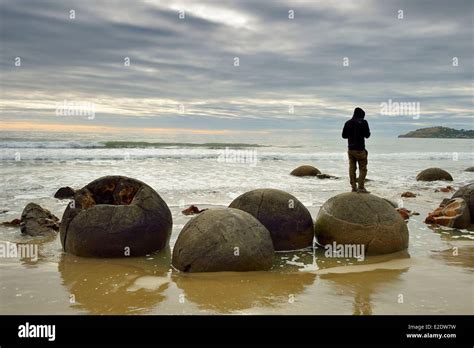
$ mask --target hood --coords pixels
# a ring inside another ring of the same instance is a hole
[[[365,116],[365,114],[364,110],[358,107],[354,109],[353,118],[354,119],[363,119]]]

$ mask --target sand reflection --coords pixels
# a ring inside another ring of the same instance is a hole
[[[373,313],[372,304],[372,295],[382,292],[384,288],[392,287],[394,283],[401,281],[400,276],[410,268],[412,261],[407,251],[404,251],[396,253],[369,257],[361,264],[357,263],[353,265],[342,266],[338,267],[327,267],[328,263],[324,265],[321,264],[322,259],[316,262],[321,266],[317,273],[321,280],[330,281],[335,293],[338,294],[353,296],[353,315],[369,315]],[[398,299],[394,299],[394,304],[397,300]]]
[[[169,286],[168,274],[170,259],[170,249],[151,256],[154,260],[148,260],[144,258],[114,259],[103,259],[83,258],[64,253],[60,259],[58,267],[64,285],[71,294],[71,305],[90,314],[122,314],[131,313],[144,314],[150,311],[152,307],[166,299],[163,293]],[[143,284],[150,284],[150,277],[154,280],[151,287],[144,287]]]
[[[190,274],[177,273],[172,276],[174,281],[183,292],[187,300],[194,302],[202,310],[221,313],[233,313],[249,309],[261,307],[276,307],[288,304],[291,299],[305,290],[305,288],[313,283],[316,276],[315,274],[299,272],[283,273],[273,272],[230,272]]]

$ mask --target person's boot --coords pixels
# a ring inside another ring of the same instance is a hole
[[[361,188],[360,188],[356,191],[359,193],[371,193],[368,191],[363,187]]]

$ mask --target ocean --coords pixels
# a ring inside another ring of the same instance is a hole
[[[287,314],[470,314],[474,312],[472,275],[474,268],[474,231],[430,227],[423,222],[427,214],[453,193],[434,192],[447,184],[457,188],[474,181],[474,173],[464,171],[474,164],[474,141],[467,139],[414,139],[375,135],[366,141],[369,154],[367,189],[376,195],[392,200],[402,206],[421,213],[409,219],[410,243],[408,251],[390,255],[369,257],[364,261],[326,259],[320,249],[276,254],[273,269],[269,272],[190,274],[180,274],[169,266],[169,250],[141,258],[113,260],[79,258],[62,252],[59,238],[45,241],[20,235],[19,228],[0,226],[0,241],[19,243],[39,243],[39,257],[37,261],[1,258],[0,312],[7,314],[61,314],[84,313],[110,314],[133,313],[167,314],[228,313]],[[60,218],[68,202],[52,198],[58,188],[65,186],[79,188],[104,175],[122,175],[139,179],[154,188],[167,203],[173,214],[173,232],[170,244],[171,251],[182,226],[192,217],[183,215],[180,211],[193,204],[201,208],[224,207],[242,193],[258,188],[276,188],[293,194],[307,207],[315,220],[320,206],[330,197],[350,190],[346,144],[338,132],[320,134],[285,132],[241,134],[182,134],[178,135],[33,132],[2,132],[0,136],[0,190],[2,194],[0,222],[18,218],[28,202],[38,203]],[[429,167],[441,167],[452,174],[454,182],[416,182],[417,172]],[[290,171],[303,164],[313,165],[323,173],[338,177],[331,179],[291,177]],[[407,190],[417,193],[417,198],[402,199],[400,195]]]

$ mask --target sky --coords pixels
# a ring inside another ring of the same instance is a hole
[[[145,130],[160,133],[186,132],[208,134],[311,131],[320,132],[339,131],[356,106],[362,107],[372,128],[384,132],[400,133],[419,128],[433,126],[473,129],[473,83],[474,57],[473,30],[473,0],[339,1],[201,1],[168,0],[120,1],[116,0],[46,1],[0,0],[0,25],[1,35],[0,58],[0,130],[123,131]],[[396,110],[397,103],[410,103],[413,109]],[[384,111],[383,102],[393,106]]]

